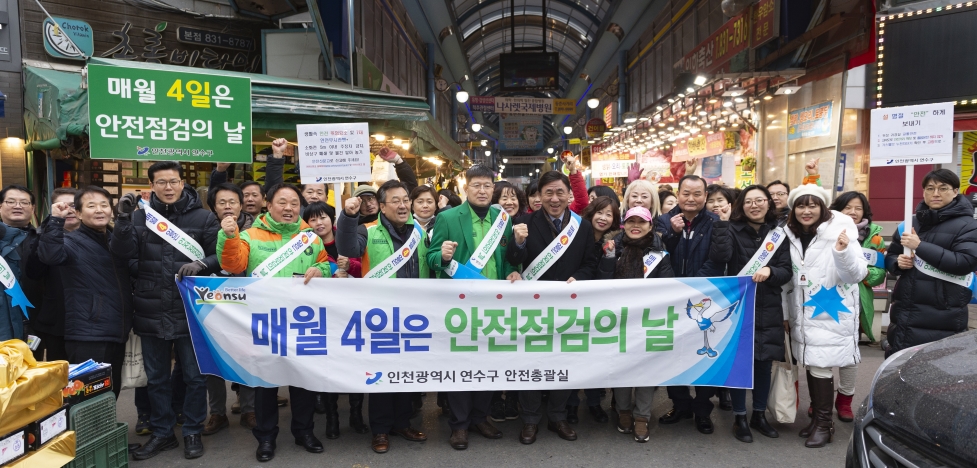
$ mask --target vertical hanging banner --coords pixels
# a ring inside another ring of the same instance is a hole
[[[830,135],[831,131],[832,109],[832,101],[827,101],[808,107],[795,110],[790,112],[788,118],[788,140],[792,141],[803,138]]]
[[[306,286],[301,278],[242,278],[186,277],[177,283],[186,309],[192,340],[201,372],[250,386],[273,387],[292,385],[320,392],[385,392],[550,389],[675,385],[697,385],[752,388],[755,283],[748,277],[648,279],[564,283],[552,282],[406,279],[382,280],[314,279]]]
[[[88,86],[91,159],[150,160],[166,160],[202,162],[252,163],[251,78],[192,72],[122,67],[90,64],[88,68]]]
[[[368,123],[319,124],[297,125],[301,182],[305,184],[314,183],[345,183],[371,180],[370,141]]]

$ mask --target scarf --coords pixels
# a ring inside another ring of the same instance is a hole
[[[643,259],[645,252],[654,242],[656,233],[653,231],[647,235],[639,239],[632,239],[625,235],[619,245],[621,246],[622,252],[615,266],[614,279],[636,279],[644,277],[643,266]]]
[[[425,232],[430,230],[433,226],[429,224],[434,220],[435,216],[425,217],[421,217],[415,214],[414,215],[414,220],[420,224],[424,228]]]
[[[858,240],[859,244],[863,243],[867,237],[869,233],[869,221],[866,217],[860,222],[856,224],[858,232]]]

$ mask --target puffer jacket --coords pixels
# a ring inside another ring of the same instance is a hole
[[[0,223],[0,253],[6,261],[19,283],[23,283],[21,270],[25,256],[23,243],[30,242],[28,238],[34,230],[30,228],[21,229]],[[4,292],[0,292],[0,341],[12,339],[25,339],[24,326],[24,313],[20,306],[13,306],[9,295]],[[0,290],[6,289],[0,284]],[[25,285],[21,284],[22,290]],[[29,292],[25,290],[25,295]]]
[[[243,274],[247,276],[267,259],[298,235],[313,237],[312,244],[277,272],[273,277],[289,277],[295,274],[303,274],[311,267],[318,268],[326,279],[332,275],[326,251],[322,242],[310,229],[307,223],[301,220],[294,223],[279,223],[272,219],[270,213],[264,213],[257,218],[251,228],[235,233],[234,237],[228,237],[222,229],[218,234],[217,250],[223,269],[233,274]]]
[[[770,268],[770,277],[765,281],[757,284],[755,299],[754,340],[755,344],[754,357],[755,361],[783,361],[785,357],[785,345],[784,341],[782,291],[784,286],[789,284],[792,278],[790,249],[785,239],[773,254],[766,266]],[[713,230],[710,248],[710,260],[718,265],[724,266],[727,275],[734,276],[748,264],[756,252],[763,247],[763,241],[771,230],[777,226],[776,221],[763,225],[758,232],[745,221],[716,221],[713,225]]]
[[[887,338],[891,347],[889,353],[913,346],[938,340],[968,330],[968,305],[973,295],[968,288],[929,276],[915,269],[903,270],[898,268],[897,257],[905,252],[898,229],[893,235],[886,254],[886,267],[889,272],[899,277],[893,289]],[[923,202],[918,206],[913,224],[921,243],[915,252],[917,257],[941,271],[955,275],[965,275],[977,270],[977,222],[973,218],[973,207],[964,195],[958,195],[948,205],[938,210],[931,210]]]
[[[676,216],[683,216],[680,207],[676,206],[667,213],[656,218],[655,227],[661,236],[665,246],[671,257],[672,268],[676,277],[720,276],[724,273],[709,260],[709,245],[712,235],[713,223],[718,220],[718,216],[704,209],[692,220],[691,230],[677,233],[671,228],[671,217]]]
[[[615,256],[611,258],[604,256],[602,248],[599,248],[601,258],[598,266],[599,272],[599,279],[614,279],[615,270],[618,262],[622,256],[624,248],[623,244],[624,234],[621,230],[615,231],[610,239],[605,234],[605,239],[612,240],[615,244]],[[671,278],[675,277],[671,264],[669,255],[665,255],[652,272],[648,274],[647,278]],[[651,251],[663,252],[665,246],[661,240],[660,235],[656,233],[655,239],[650,246],[644,249],[643,255],[647,255]]]
[[[857,228],[851,218],[833,210],[832,217],[817,228],[817,233],[805,252],[799,238],[788,228],[787,232],[794,275],[788,294],[789,300],[790,333],[793,354],[800,365],[829,368],[847,366],[860,362],[860,355],[858,347],[858,319],[859,291],[858,284],[867,276],[867,266],[863,258],[859,244]],[[835,299],[835,306],[840,302],[847,311],[826,310],[804,305],[813,298],[809,293],[815,286],[823,286],[822,299]],[[847,248],[840,252],[834,248],[841,231],[846,232],[849,240]],[[840,284],[845,294],[832,297]],[[798,286],[802,282],[806,287]]]
[[[49,217],[43,224],[37,251],[38,258],[60,276],[64,293],[64,340],[126,343],[132,323],[132,297],[128,261],[114,256],[110,253],[111,233],[100,233],[84,225],[69,233],[64,232],[64,218]]]
[[[134,279],[134,330],[136,334],[170,340],[190,336],[184,306],[174,278],[180,267],[193,261],[146,227],[145,210],[138,209],[130,215],[121,215],[117,217],[112,248],[113,255],[133,261],[138,275]],[[185,185],[181,198],[174,204],[166,205],[153,194],[150,201],[151,207],[197,242],[204,250],[205,257],[202,261],[207,267],[198,275],[205,276],[221,271],[216,252],[217,233],[221,228],[214,213],[203,208],[195,190]]]

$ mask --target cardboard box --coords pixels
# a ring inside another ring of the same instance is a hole
[[[0,438],[0,466],[24,456],[28,451],[26,440],[27,429],[25,428],[13,432]]]
[[[68,409],[69,405],[66,404],[51,414],[42,418],[28,426],[26,436],[28,449],[33,451],[38,449],[68,430]]]
[[[88,399],[96,395],[112,390],[112,370],[110,366],[83,374],[68,382],[62,393],[65,403],[72,405]]]
[[[68,431],[56,437],[56,438],[36,451],[30,452],[25,456],[16,461],[5,466],[5,468],[46,468],[63,466],[75,459],[76,453],[76,440],[74,431]]]

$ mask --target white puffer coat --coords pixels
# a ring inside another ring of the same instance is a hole
[[[826,368],[848,366],[860,362],[858,343],[859,282],[867,276],[867,264],[862,258],[857,229],[851,218],[832,210],[832,218],[818,227],[817,233],[805,253],[800,240],[790,229],[786,228],[794,271],[791,291],[787,292],[792,348],[794,355],[800,365]],[[814,317],[815,307],[802,305],[810,299],[809,293],[817,293],[817,285],[832,289],[841,285],[837,290],[843,293],[842,303],[851,313],[839,312],[837,322],[830,314],[823,312]],[[846,231],[849,241],[847,248],[839,252],[834,248],[841,231]],[[798,287],[799,271],[806,271],[807,287]]]

